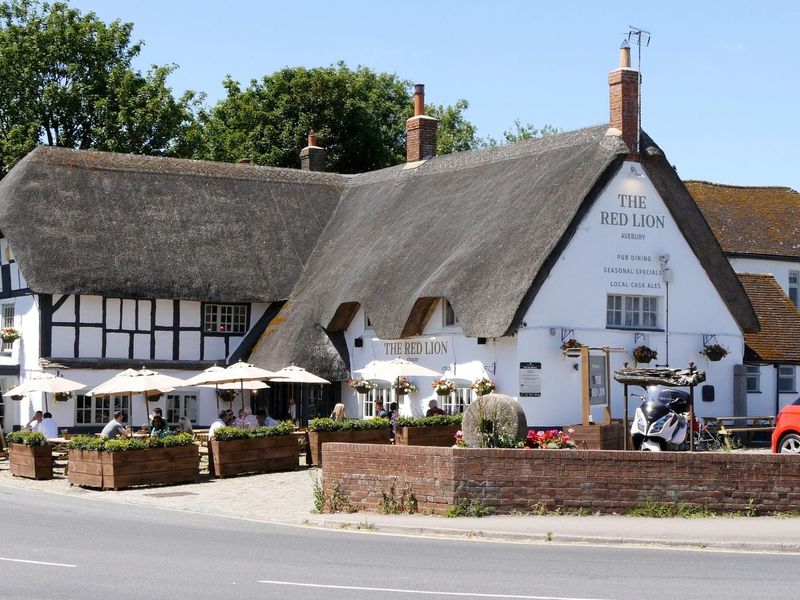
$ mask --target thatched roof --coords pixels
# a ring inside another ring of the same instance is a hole
[[[696,202],[726,253],[737,255],[754,255],[758,256],[800,258],[800,193],[788,187],[734,186],[698,181],[686,181],[685,185]]]
[[[344,178],[339,176],[295,170],[84,151],[42,146],[30,153],[0,183],[0,226],[31,289],[38,293],[93,294],[133,298],[171,298],[216,301],[278,301],[287,299],[340,197]]]
[[[800,313],[771,274],[739,273],[739,277],[758,316],[760,327],[760,332],[745,334],[745,361],[763,361],[777,363],[800,363]]]

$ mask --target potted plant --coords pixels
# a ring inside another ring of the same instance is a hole
[[[53,479],[53,467],[52,452],[43,433],[34,431],[18,431],[8,434],[7,438],[9,453],[10,471],[12,475],[34,479]]]
[[[432,388],[438,396],[450,396],[454,392],[456,388],[454,382],[444,378],[435,380],[432,384]]]
[[[397,395],[404,395],[408,394],[412,392],[416,392],[418,388],[413,384],[409,381],[407,377],[400,377],[392,383],[392,387]]]
[[[71,392],[55,392],[51,395],[53,400],[59,402],[65,402],[70,400],[72,396]]]
[[[525,447],[536,449],[575,449],[576,445],[572,440],[570,435],[562,431],[553,429],[545,431],[529,431],[525,441]]]
[[[446,447],[452,446],[454,434],[461,429],[462,413],[454,415],[439,415],[418,418],[410,417],[399,417],[395,437],[395,445],[433,446]]]
[[[209,441],[210,459],[213,463],[213,476],[221,478],[247,473],[262,473],[293,470],[299,466],[299,448],[297,439],[294,435],[294,424],[290,421],[283,421],[278,426],[249,428],[233,427],[223,427],[217,430],[213,439]]]
[[[195,482],[199,479],[199,448],[194,442],[192,434],[182,433],[158,438],[154,437],[109,439],[90,436],[73,436],[69,442],[69,484],[104,489],[117,489],[143,485],[153,485]]]
[[[377,384],[367,379],[363,378],[352,378],[347,380],[347,384],[359,394],[366,394],[377,387]]]
[[[360,420],[356,419],[335,420],[328,418],[321,418],[313,419],[309,422],[308,429],[312,465],[321,466],[322,458],[322,443],[331,442],[366,443],[375,444],[390,444],[389,418],[375,417],[371,419]]]
[[[634,358],[637,363],[647,364],[656,359],[657,359],[658,353],[647,346],[643,345],[635,347],[632,353]]]
[[[561,347],[562,353],[566,356],[575,358],[580,356],[580,351],[582,344],[575,339],[571,338],[562,343]]]
[[[718,361],[725,357],[728,353],[727,349],[718,344],[714,343],[715,344],[708,344],[704,346],[700,353],[704,355],[711,361]]]
[[[484,377],[475,380],[469,387],[474,390],[478,396],[483,396],[491,393],[495,391],[496,387],[494,381],[488,378]]]
[[[0,332],[0,337],[4,343],[10,344],[12,343],[21,337],[19,332],[15,328],[11,327],[2,328],[2,332]]]

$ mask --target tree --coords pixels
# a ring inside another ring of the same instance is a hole
[[[321,144],[327,149],[327,169],[339,173],[365,172],[401,163],[405,160],[405,125],[413,110],[410,82],[401,80],[394,74],[378,73],[362,66],[352,70],[340,61],[337,65],[316,68],[288,67],[250,83],[245,89],[229,77],[223,82],[228,95],[202,116],[203,143],[197,157],[232,162],[247,156],[256,164],[286,167],[299,167],[299,150],[306,145],[308,130],[314,129]],[[442,120],[439,127],[440,151],[468,150],[476,129],[461,114],[468,105],[463,99],[453,107],[432,107],[434,116]]]
[[[194,115],[203,97],[191,92],[176,100],[165,80],[176,66],[153,66],[145,75],[131,67],[131,62],[141,52],[142,42],[131,42],[132,24],[115,21],[107,25],[90,12],[85,15],[63,3],[46,4],[36,0],[13,0],[0,3],[0,175],[4,173],[28,152],[40,143],[84,149],[97,149],[150,154],[177,154],[194,152],[183,137],[193,128]]]
[[[559,128],[548,124],[544,125],[541,129],[536,128],[533,124],[529,123],[523,125],[519,119],[515,119],[513,129],[503,131],[503,139],[499,141],[491,136],[481,143],[482,146],[490,146],[490,147],[518,142],[524,140],[552,135],[562,132]]]
[[[437,106],[431,105],[426,107],[427,114],[439,120],[437,135],[437,154],[441,155],[470,150],[480,147],[482,141],[477,137],[475,126],[464,118],[463,112],[469,108],[468,100],[459,99],[454,106]]]

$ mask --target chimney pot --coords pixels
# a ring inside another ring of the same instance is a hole
[[[610,72],[608,77],[610,98],[610,126],[622,132],[622,138],[629,150],[628,160],[639,160],[639,97],[640,73],[630,67],[630,47],[625,40],[620,48],[620,67]]]
[[[424,84],[414,84],[414,116],[419,116],[425,114],[424,102]]]
[[[620,68],[631,68],[631,60],[630,47],[627,41],[624,39],[620,47]]]
[[[308,135],[308,146],[317,146],[317,138],[316,134],[313,129],[310,129]]]

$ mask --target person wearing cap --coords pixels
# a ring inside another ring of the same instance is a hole
[[[431,399],[428,404],[429,408],[426,413],[426,417],[429,417],[437,415],[442,415],[446,414],[444,410],[438,407],[438,403],[436,399]]]

